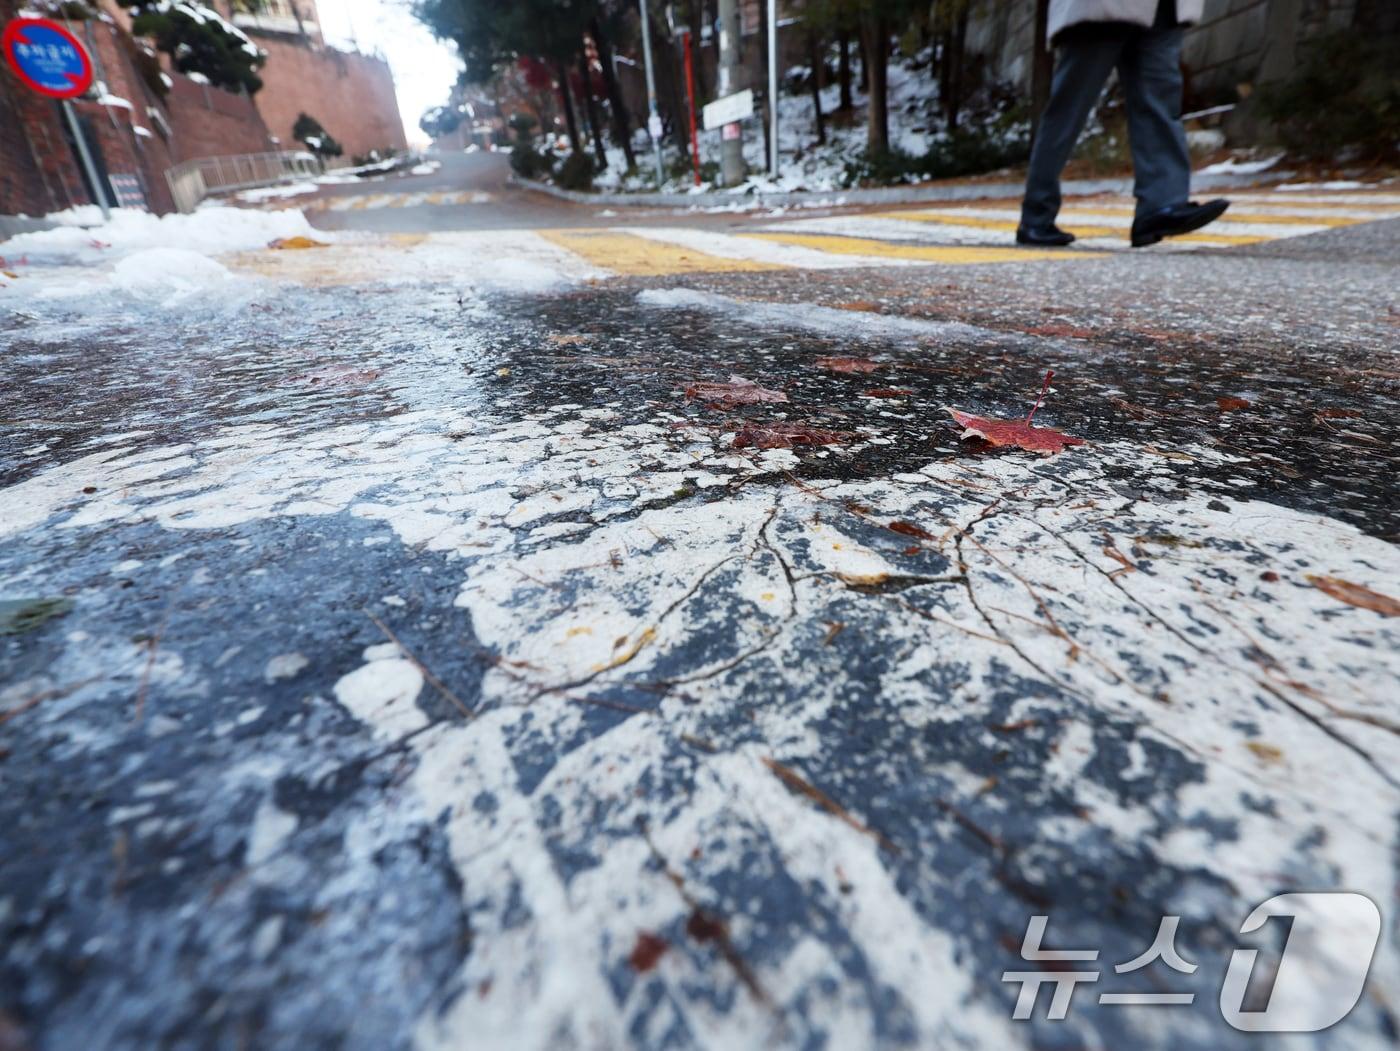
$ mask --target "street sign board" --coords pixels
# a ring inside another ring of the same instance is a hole
[[[115,173],[109,173],[108,181],[117,198],[119,206],[126,207],[145,209],[147,205],[146,197],[139,178],[135,174]]]
[[[703,122],[706,130],[710,130],[737,122],[753,115],[754,109],[754,96],[751,88],[717,100],[703,107]]]
[[[0,40],[6,60],[22,82],[36,92],[53,98],[66,99],[77,97],[87,91],[93,81],[93,67],[89,56],[79,39],[63,26],[47,19],[22,17],[8,23]]]

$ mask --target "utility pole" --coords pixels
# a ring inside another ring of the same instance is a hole
[[[779,174],[779,144],[778,45],[777,0],[767,0],[768,38],[768,87],[770,126],[770,138],[771,155],[769,159],[769,173],[775,180]]]
[[[70,101],[66,98],[61,101],[61,107],[70,129],[79,157],[92,189],[93,201],[99,206],[104,222],[110,221],[110,212],[107,197],[106,189],[101,182],[82,128]]]
[[[657,183],[659,190],[664,184],[664,174],[661,141],[661,120],[658,109],[653,65],[647,0],[639,0],[649,107],[648,130],[653,142]]]
[[[719,45],[718,96],[723,99],[739,90],[738,80],[741,74],[740,58],[741,32],[740,14],[737,0],[718,0],[719,32]],[[741,124],[735,122],[723,126],[721,146],[721,180],[724,186],[734,186],[742,182],[746,175],[744,162]]]

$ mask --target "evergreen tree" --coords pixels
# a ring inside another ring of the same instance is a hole
[[[202,76],[213,86],[232,91],[246,91],[250,96],[262,88],[262,81],[256,72],[266,61],[266,55],[243,33],[213,10],[191,1],[174,3],[169,0],[118,0],[133,15],[132,34],[154,38],[157,48],[169,55],[177,72]]]

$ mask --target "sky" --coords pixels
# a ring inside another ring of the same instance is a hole
[[[424,146],[429,142],[417,123],[426,109],[445,103],[460,67],[455,47],[439,42],[412,15],[407,0],[317,0],[322,32],[328,44],[349,48],[357,41],[360,51],[371,52],[377,49],[383,53],[393,72],[401,117],[410,144]]]

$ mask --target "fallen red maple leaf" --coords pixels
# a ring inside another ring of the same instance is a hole
[[[885,528],[900,534],[924,540],[931,540],[935,539],[933,535],[917,525],[904,521],[895,521],[888,524]]]
[[[1049,456],[1064,450],[1067,446],[1085,444],[1084,440],[1063,433],[1052,428],[1037,428],[1032,425],[1033,416],[1040,406],[1049,387],[1054,372],[1048,370],[1039,396],[1024,421],[1009,421],[971,415],[949,407],[947,411],[964,430],[960,438],[980,437],[994,446],[1012,446]]]
[[[1227,396],[1217,397],[1217,404],[1219,409],[1222,413],[1236,411],[1246,409],[1251,406],[1251,402],[1247,399],[1241,397]]]
[[[1061,323],[1049,323],[1026,329],[1027,334],[1041,336],[1059,338],[1090,339],[1096,335],[1094,330]]]
[[[871,373],[882,367],[880,363],[865,359],[846,357],[819,357],[814,362],[817,366],[831,371],[843,373]]]
[[[685,396],[688,401],[699,400],[712,407],[731,408],[740,405],[770,402],[780,403],[789,401],[785,393],[764,388],[737,375],[731,375],[729,383],[695,383],[686,388]]]
[[[669,947],[669,942],[650,932],[640,932],[629,958],[629,962],[633,969],[640,973],[652,970]]]
[[[819,429],[800,424],[778,423],[750,423],[743,425],[735,435],[732,447],[738,449],[752,446],[761,449],[790,448],[797,445],[819,445],[840,444],[850,436],[842,432]]]

